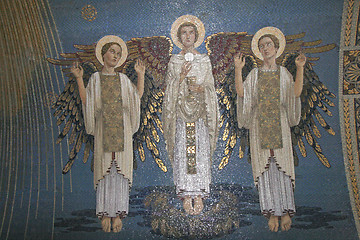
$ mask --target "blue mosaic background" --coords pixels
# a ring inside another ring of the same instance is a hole
[[[259,29],[266,26],[277,26],[287,35],[306,32],[305,41],[323,40],[323,44],[334,43],[338,45],[340,40],[341,20],[343,2],[338,0],[302,0],[278,1],[274,0],[216,1],[212,0],[200,1],[170,1],[152,0],[114,1],[110,0],[94,1],[49,0],[64,52],[75,52],[74,44],[92,44],[108,33],[118,35],[126,41],[134,37],[159,36],[170,36],[171,25],[177,17],[186,14],[198,16],[204,23],[207,36],[219,32],[247,32],[252,35]],[[319,141],[332,166],[327,170],[308,147],[308,158],[300,158],[300,165],[296,169],[296,179],[295,200],[299,213],[294,217],[291,231],[284,233],[269,233],[266,219],[260,215],[257,200],[256,190],[253,185],[251,167],[246,158],[238,159],[238,153],[234,152],[229,164],[222,170],[217,169],[223,149],[220,143],[214,155],[212,177],[215,186],[222,184],[232,184],[238,189],[247,189],[239,201],[252,206],[254,211],[245,212],[243,216],[246,223],[230,234],[219,237],[222,239],[358,239],[350,206],[343,161],[337,101],[334,99],[336,106],[332,110],[334,116],[326,119],[337,135],[331,136],[320,129],[323,137]],[[128,216],[124,221],[123,229],[119,234],[101,232],[99,221],[94,217],[95,201],[95,193],[92,186],[93,176],[88,166],[77,161],[72,168],[72,192],[65,184],[64,209],[57,208],[56,212],[55,239],[166,239],[153,233],[150,227],[143,224],[143,208],[142,201],[145,187],[162,186],[173,186],[170,162],[165,158],[165,163],[170,171],[164,174],[150,157],[143,164],[138,158],[138,168],[134,173],[134,180],[130,203],[132,207]],[[333,93],[338,94],[338,47],[328,52],[314,55],[321,57],[314,67],[321,80]],[[33,238],[43,236],[43,224],[48,224],[48,209],[52,209],[52,201],[41,201],[40,218],[29,234]],[[90,3],[97,9],[97,18],[90,22],[81,18],[81,9]],[[199,52],[206,52],[204,44],[199,48]],[[64,181],[69,182],[69,175],[64,175]],[[52,199],[52,193],[47,196],[45,192],[43,197]],[[165,151],[164,145],[160,143],[160,149]],[[180,52],[175,46],[174,53]],[[23,216],[13,216],[18,219]]]

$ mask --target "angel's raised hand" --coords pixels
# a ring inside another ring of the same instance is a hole
[[[238,53],[234,55],[234,64],[236,69],[242,69],[245,65],[245,55],[244,57],[243,53]]]
[[[134,68],[138,75],[144,75],[145,73],[146,68],[145,64],[142,60],[138,59],[137,58]]]
[[[72,74],[77,78],[81,78],[83,77],[83,73],[84,73],[83,69],[79,64],[78,62],[74,62],[71,68],[70,69]]]
[[[305,67],[304,66],[306,62],[306,56],[302,53],[300,53],[295,60],[295,63],[297,68],[301,67]]]

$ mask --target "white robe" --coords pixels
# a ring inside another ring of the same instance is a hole
[[[189,94],[188,87],[185,79],[180,85],[179,83],[181,68],[185,61],[184,56],[180,54],[171,56],[167,71],[166,80],[166,89],[164,97],[162,118],[166,145],[170,161],[172,162],[174,178],[174,183],[176,186],[176,191],[180,196],[191,195],[205,195],[209,193],[209,185],[211,181],[211,157],[215,149],[218,134],[219,122],[219,111],[217,98],[215,90],[214,81],[210,59],[206,54],[199,54],[195,55],[191,70],[187,76],[195,76],[197,84],[201,85],[205,89],[202,97],[198,98],[199,102],[196,106],[189,104],[186,100]],[[187,174],[186,139],[185,122],[195,122],[196,136],[196,174]]]
[[[112,160],[112,152],[103,152],[103,118],[101,98],[101,92],[100,75],[98,71],[92,75],[86,88],[86,104],[83,104],[83,112],[86,131],[89,135],[94,135],[94,188],[96,189],[98,182],[106,176],[110,171]],[[121,87],[123,106],[124,132],[124,152],[115,152],[115,165],[118,173],[123,175],[128,180],[130,185],[132,184],[133,170],[133,134],[138,130],[140,122],[140,98],[136,88],[125,74],[119,73],[121,83]]]
[[[270,153],[269,149],[261,149],[259,134],[257,88],[259,68],[254,68],[249,74],[244,82],[244,97],[238,97],[237,106],[237,118],[239,128],[244,127],[250,130],[250,138],[251,160],[253,174],[255,185],[257,182],[259,177],[267,168],[269,163]],[[297,125],[299,123],[301,115],[301,104],[300,97],[295,97],[294,90],[294,82],[292,76],[285,67],[280,66],[280,114],[283,148],[278,149],[274,149],[274,154],[278,168],[291,178],[293,185],[295,184],[295,178],[294,165],[290,127]]]

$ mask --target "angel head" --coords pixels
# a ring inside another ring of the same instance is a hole
[[[110,67],[115,67],[118,63],[121,57],[121,53],[122,51],[121,47],[118,43],[114,42],[109,42],[104,45],[101,50],[101,54],[103,59],[104,65]]]
[[[178,27],[177,35],[178,41],[180,41],[181,42],[183,46],[187,48],[193,46],[196,41],[197,41],[199,33],[198,32],[197,28],[193,23],[189,22],[184,22],[186,23],[181,24],[179,28]]]
[[[265,60],[271,58],[276,57],[277,52],[279,48],[279,41],[277,37],[271,34],[266,34],[262,36],[261,36],[258,42],[258,44],[259,50]]]
[[[251,46],[252,50],[256,57],[257,57],[262,60],[268,60],[266,59],[276,58],[280,56],[284,50],[286,42],[285,37],[281,31],[277,28],[273,27],[267,27],[260,29],[253,37]]]
[[[125,61],[127,57],[128,53],[127,48],[125,43],[120,37],[112,35],[107,35],[100,39],[97,44],[95,50],[98,61],[104,66],[115,68],[121,66]]]
[[[192,47],[196,48],[201,45],[204,39],[205,35],[205,29],[203,24],[200,19],[194,16],[190,15],[183,15],[177,19],[173,24],[171,30],[171,36],[173,41],[175,45],[182,49]]]

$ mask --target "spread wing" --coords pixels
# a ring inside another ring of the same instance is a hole
[[[319,125],[325,129],[330,135],[335,135],[334,130],[330,127],[321,114],[320,110],[329,116],[333,116],[328,107],[333,107],[335,106],[331,99],[337,97],[333,93],[329,91],[325,85],[320,81],[318,76],[314,71],[310,62],[307,62],[304,69],[304,81],[303,90],[301,96],[302,109],[301,114],[301,119],[298,125],[291,128],[292,136],[292,142],[294,150],[294,157],[295,165],[298,165],[298,157],[295,150],[296,145],[304,158],[307,154],[304,143],[306,141],[313,149],[318,158],[325,167],[330,167],[328,160],[323,153],[321,147],[315,138],[321,138],[321,135],[317,125]],[[295,60],[299,53],[288,53],[283,60],[282,65],[286,67],[295,78],[296,71]]]
[[[164,80],[167,67],[173,47],[170,38],[159,36],[154,37],[134,38],[127,42],[129,53],[127,61],[122,70],[133,82],[136,82],[137,76],[134,67],[136,59],[139,58],[145,62],[146,66],[146,70],[144,86],[144,93],[141,102],[141,120],[139,130],[134,136],[134,150],[138,152],[141,160],[145,161],[145,153],[143,144],[145,144],[155,161],[162,170],[162,171],[166,172],[167,168],[161,159],[160,152],[158,146],[160,140],[159,133],[163,133],[162,123],[159,117],[164,93]]]
[[[246,33],[242,32],[238,33],[230,32],[232,33],[219,33],[209,36],[206,40],[206,45],[213,68],[213,73],[215,80],[221,114],[220,119],[220,127],[223,128],[223,132],[220,138],[225,144],[225,146],[222,159],[219,165],[219,169],[224,168],[228,163],[237,142],[240,140],[239,157],[243,158],[246,147],[249,147],[249,134],[247,129],[243,128],[238,128],[236,111],[237,107],[236,100],[236,94],[234,80],[235,71],[233,65],[233,56],[240,51],[246,55],[246,63],[243,72],[243,80],[251,70],[251,69],[257,66],[257,63],[252,55],[250,46],[252,37]]]
[[[69,159],[63,170],[64,174],[68,172],[71,168],[79,151],[80,151],[83,145],[85,145],[83,162],[86,163],[90,155],[90,151],[93,151],[94,147],[94,140],[93,136],[86,133],[82,110],[82,105],[76,80],[70,72],[71,65],[76,61],[80,63],[84,70],[84,74],[83,78],[85,87],[87,86],[90,76],[101,68],[101,64],[97,60],[94,53],[95,45],[74,45],[78,51],[75,53],[62,53],[61,55],[65,59],[55,59],[47,58],[48,61],[53,64],[63,66],[62,70],[69,80],[65,86],[64,91],[61,93],[52,107],[56,109],[54,113],[54,117],[57,117],[57,125],[63,124],[63,128],[57,139],[57,143],[60,143],[68,134],[69,138],[69,144],[72,145],[69,155]]]

